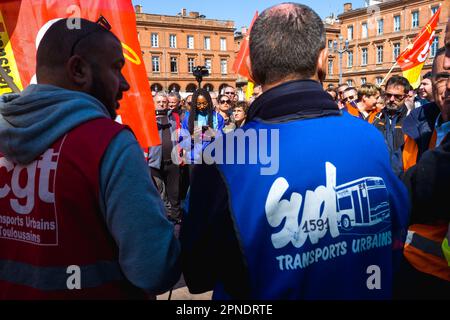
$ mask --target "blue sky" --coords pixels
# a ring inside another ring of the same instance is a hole
[[[147,13],[171,15],[175,15],[180,12],[182,8],[186,8],[188,12],[193,11],[198,11],[206,16],[207,18],[225,20],[231,20],[235,21],[235,26],[238,30],[243,26],[248,26],[257,10],[260,12],[266,8],[278,3],[283,2],[283,0],[230,0],[226,1],[222,0],[171,0],[167,1],[145,0],[132,0],[133,5],[143,5],[143,12]],[[307,5],[314,9],[323,19],[333,13],[343,13],[343,4],[347,2],[353,2],[353,8],[358,8],[363,6],[364,0],[304,0],[299,2]]]

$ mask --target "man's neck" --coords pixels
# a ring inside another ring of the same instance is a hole
[[[272,88],[273,88],[282,84],[288,82],[296,80],[311,80],[315,81],[320,82],[320,81],[317,75],[312,76],[314,77],[306,78],[300,78],[297,76],[289,76],[279,81],[274,83],[266,84],[262,85],[262,91],[265,92]]]

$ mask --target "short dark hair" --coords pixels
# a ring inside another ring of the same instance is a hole
[[[430,79],[430,80],[432,79],[432,75],[433,75],[431,71],[428,72],[424,75],[422,79],[424,80],[426,79]]]
[[[284,3],[264,10],[254,23],[250,35],[250,57],[252,65],[252,74],[257,82],[264,85],[277,82],[289,76],[294,76],[300,79],[306,79],[315,75],[319,54],[326,46],[324,25],[320,17],[308,6],[295,3]]]
[[[54,23],[47,31],[39,44],[36,57],[37,74],[39,77],[39,70],[43,67],[55,68],[64,66],[74,52],[93,54],[92,47],[99,43],[99,36],[103,36],[108,35],[113,37],[119,41],[117,37],[109,30],[97,23],[84,19],[80,19],[80,28],[69,28],[68,19],[62,19]]]
[[[408,80],[401,76],[395,75],[390,78],[389,79],[386,84],[386,89],[390,86],[403,86],[404,88],[404,93],[407,94],[412,88]]]

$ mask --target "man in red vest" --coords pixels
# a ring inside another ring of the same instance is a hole
[[[159,195],[151,181],[141,149],[129,128],[113,122],[122,94],[130,88],[121,71],[125,63],[120,40],[104,26],[82,19],[80,29],[72,29],[65,18],[51,25],[40,43],[37,54],[37,85],[30,85],[19,95],[2,96],[0,103],[0,299],[123,299],[152,297],[169,289],[179,279],[180,273],[178,264],[179,246],[173,232],[173,226],[165,217]]]

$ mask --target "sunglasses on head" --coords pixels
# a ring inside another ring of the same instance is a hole
[[[390,99],[393,97],[398,101],[402,100],[405,96],[406,95],[397,94],[385,93],[385,98]]]
[[[225,104],[225,103],[229,104],[230,102],[230,100],[220,100],[220,104]]]
[[[111,26],[110,24],[104,16],[100,15],[100,16],[96,22],[95,23],[100,26],[107,31],[110,31],[112,27]],[[94,30],[92,31],[87,33],[76,41],[74,43],[72,46],[70,55],[73,56],[75,51],[75,49],[80,42],[89,36],[94,33],[99,32],[99,30]]]

